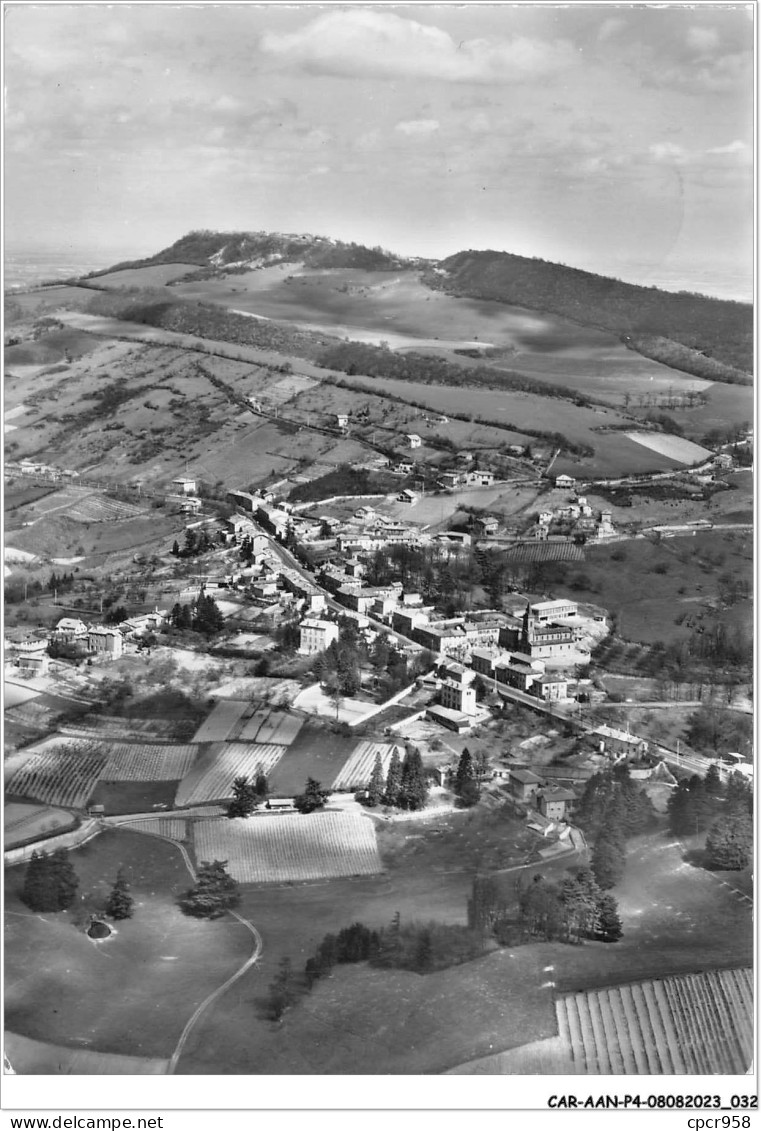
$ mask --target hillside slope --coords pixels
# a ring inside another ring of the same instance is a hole
[[[626,283],[561,265],[502,252],[465,250],[446,259],[425,275],[428,286],[461,296],[491,300],[536,309],[615,332],[626,344],[651,358],[709,380],[743,384],[751,384],[753,348],[753,306],[685,292],[672,293]]]

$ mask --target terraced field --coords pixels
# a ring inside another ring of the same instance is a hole
[[[181,783],[176,795],[176,805],[184,806],[232,798],[232,783],[237,776],[254,777],[260,771],[268,775],[287,750],[285,746],[270,744],[229,743],[214,743],[199,756],[193,769]]]
[[[556,1008],[560,1035],[570,1051],[574,1072],[593,1075],[624,1074],[670,1075],[693,1074],[698,1075],[745,1074],[752,1062],[754,1026],[752,970],[747,968],[699,973],[661,979],[558,997]]]
[[[353,790],[365,788],[369,782],[375,763],[376,755],[380,754],[384,777],[387,775],[390,762],[395,749],[401,754],[400,748],[393,744],[364,741],[357,746],[334,780],[332,786],[332,790]]]
[[[217,819],[197,821],[194,826],[194,847],[197,860],[227,860],[230,874],[242,883],[283,883],[379,873],[382,869],[373,822],[360,814],[328,811],[306,815],[260,815],[247,819]]]

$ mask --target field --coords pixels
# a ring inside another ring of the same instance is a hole
[[[70,813],[49,807],[11,802],[4,806],[4,844],[7,848],[49,833],[67,828],[74,823],[74,818]]]
[[[194,768],[182,782],[177,792],[175,805],[186,806],[212,801],[226,800],[232,797],[232,787],[234,779],[239,776],[254,777],[261,769],[271,783],[271,772],[281,760],[287,748],[283,746],[232,742],[211,744],[198,758]]]
[[[84,891],[97,900],[106,898],[119,868],[125,868],[135,902],[134,918],[119,923],[112,937],[97,945],[73,925],[70,911],[37,916],[22,904],[17,896],[23,882],[24,868],[13,868],[6,873],[5,1022],[13,1033],[82,1051],[164,1059],[170,1056],[187,1020],[200,1002],[230,976],[251,953],[252,937],[245,927],[231,919],[218,922],[199,921],[181,914],[174,901],[191,883],[178,848],[156,838],[125,830],[107,830],[81,848],[68,853]],[[79,1070],[86,1072],[94,1065],[90,1059]]]
[[[752,1064],[754,1040],[753,973],[749,968],[686,975],[561,996],[557,1003],[559,1031],[571,1050],[575,1072],[594,1075],[622,1074],[679,1075],[746,1074]]]
[[[548,565],[547,587],[558,592],[570,592],[575,600],[602,606],[619,617],[618,632],[624,639],[648,643],[684,639],[694,630],[715,619],[728,623],[736,611],[746,608],[741,603],[724,609],[720,598],[727,576],[752,587],[752,535],[750,531],[717,531],[655,541],[640,539],[603,546],[585,547],[583,562],[553,562]]]
[[[380,755],[383,774],[385,779],[392,756],[395,749],[401,754],[400,749],[392,744],[369,741],[363,741],[358,745],[340,771],[333,782],[331,788],[335,791],[364,789],[368,784],[376,761],[376,756]]]
[[[198,265],[178,263],[156,264],[139,268],[128,268],[103,274],[87,280],[87,288],[100,289],[116,289],[136,287],[158,287],[167,285],[198,269]],[[90,290],[90,298],[94,297]],[[168,301],[171,295],[169,291]]]
[[[335,734],[307,721],[268,777],[272,796],[291,797],[303,790],[308,776],[316,779],[326,786],[334,780],[357,744],[357,738]]]
[[[229,873],[241,883],[291,883],[356,875],[370,875],[382,871],[373,821],[363,815],[334,811],[326,811],[307,815],[275,814],[233,819],[217,818],[195,822],[193,831],[195,860],[227,860]]]
[[[74,1048],[38,1041],[5,1031],[5,1054],[16,1075],[165,1075],[169,1064],[167,1059],[140,1057],[103,1053],[92,1050]]]
[[[7,783],[6,790],[8,795],[27,797],[49,804],[73,808],[84,808],[94,789],[107,762],[107,756],[103,751],[88,748],[82,744],[54,742],[51,746],[30,755]]]
[[[527,542],[519,543],[508,549],[507,556],[511,562],[520,563],[538,561],[544,562],[569,561],[582,562],[585,557],[584,549],[571,542],[552,543],[548,542]]]
[[[702,462],[710,458],[712,454],[709,450],[693,442],[677,436],[642,432],[631,432],[626,434],[627,438],[678,463],[686,465],[691,465]]]
[[[129,781],[111,782],[100,780],[94,788],[89,801],[90,805],[102,805],[106,815],[116,815],[145,812],[149,812],[157,808],[171,808],[179,785],[179,781]]]
[[[145,809],[157,804],[172,804],[179,780],[190,773],[198,752],[197,745],[116,743],[62,736],[44,740],[39,749],[19,755],[17,768],[11,773],[6,787],[9,794],[73,808],[84,808],[89,800],[93,804],[103,804],[108,812],[126,812]]]
[[[563,400],[528,393],[468,386],[446,387],[385,378],[374,378],[357,375],[343,378],[354,388],[381,394],[385,393],[425,405],[440,413],[464,413],[484,421],[514,426],[514,433],[502,432],[502,443],[526,442],[526,434],[519,434],[522,427],[562,433],[572,441],[589,445],[595,449],[595,455],[578,460],[560,456],[553,466],[556,475],[564,471],[585,477],[598,478],[676,469],[681,463],[639,445],[618,430],[627,420],[613,408],[582,408]],[[455,424],[453,420],[451,427],[444,426],[446,436]],[[612,428],[616,431],[600,431]]]
[[[101,774],[101,780],[107,782],[148,781],[169,781],[183,779],[191,769],[198,753],[198,746],[194,744],[184,745],[137,744],[133,743],[117,743],[104,748],[108,754],[108,760]]]
[[[230,700],[217,703],[211,713],[203,722],[193,737],[193,742],[200,743],[224,741],[238,721],[243,718],[250,708],[250,703]]]
[[[125,826],[130,830],[151,834],[179,841],[185,841],[188,837],[187,819],[180,817],[173,817],[158,816],[132,820]]]

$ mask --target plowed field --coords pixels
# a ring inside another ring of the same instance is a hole
[[[381,872],[382,866],[378,851],[374,823],[361,815],[330,811],[305,815],[261,815],[246,819],[217,819],[197,822],[193,828],[196,860],[227,860],[229,873],[241,883],[284,883]]]

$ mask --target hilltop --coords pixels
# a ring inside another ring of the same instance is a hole
[[[286,233],[196,230],[185,235],[168,247],[145,259],[123,262],[107,270],[111,271],[173,263],[195,264],[211,273],[224,273],[286,263],[300,263],[313,268],[357,268],[367,270],[392,270],[411,265],[411,260],[393,254],[379,247],[370,248],[356,243],[347,243],[318,235]]]

